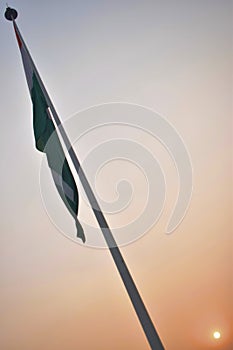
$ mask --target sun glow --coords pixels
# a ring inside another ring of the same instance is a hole
[[[221,335],[222,334],[218,331],[214,331],[213,335],[214,339],[220,339]]]

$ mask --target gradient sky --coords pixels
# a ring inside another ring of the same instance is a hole
[[[50,2],[21,0],[9,3],[19,11],[17,22],[60,116],[64,120],[81,110],[97,104],[122,101],[144,105],[159,112],[179,131],[190,153],[194,174],[194,187],[192,200],[187,214],[182,223],[172,235],[166,236],[165,231],[177,185],[171,181],[174,169],[167,176],[171,192],[160,220],[145,236],[134,243],[122,248],[122,252],[164,344],[167,350],[201,350],[208,349],[229,350],[233,348],[232,259],[232,103],[233,92],[232,45],[233,1],[227,0],[81,1]],[[108,251],[84,247],[65,238],[51,222],[44,208],[40,193],[39,175],[42,155],[34,149],[31,106],[20,55],[11,24],[4,19],[5,4],[1,3],[0,35],[1,39],[1,139],[2,160],[1,183],[1,228],[0,281],[1,285],[0,348],[6,350],[74,350],[79,349],[110,350],[148,350],[149,348],[124,288]],[[215,329],[223,334],[217,342],[212,335]],[[80,214],[84,204],[81,200]],[[165,173],[172,167],[167,165]]]

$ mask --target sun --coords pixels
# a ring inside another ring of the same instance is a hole
[[[214,331],[213,334],[214,339],[220,339],[221,335],[222,334],[218,331]]]

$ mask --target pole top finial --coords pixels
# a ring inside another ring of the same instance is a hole
[[[17,11],[16,10],[11,8],[8,5],[5,12],[5,18],[10,21],[12,21],[16,19],[18,15]]]

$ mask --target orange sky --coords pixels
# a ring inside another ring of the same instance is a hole
[[[115,3],[87,1],[52,4],[42,1],[34,4],[25,0],[15,5],[20,12],[18,23],[42,76],[63,120],[80,110],[102,103],[122,101],[146,106],[162,114],[181,135],[190,154],[193,168],[193,194],[189,209],[183,221],[173,234],[166,236],[165,231],[174,203],[178,184],[174,165],[160,143],[143,134],[141,141],[145,146],[152,146],[151,151],[163,167],[167,185],[167,195],[163,213],[155,226],[138,241],[121,248],[124,257],[165,346],[166,350],[229,350],[233,348],[232,261],[232,46],[232,1],[228,0],[132,2],[127,0]],[[0,348],[6,350],[77,350],[120,350],[149,350],[148,345],[109,252],[104,249],[95,249],[74,243],[59,232],[48,217],[41,199],[39,177],[42,155],[34,149],[31,118],[31,105],[16,41],[10,24],[2,17],[0,34],[3,41],[1,90],[3,99],[1,127],[2,171],[0,258],[1,287]],[[96,138],[87,136],[80,141],[79,155],[83,159],[86,151],[85,145],[93,146]],[[104,184],[109,180],[108,175],[115,172],[114,168],[97,183],[105,196],[110,196]],[[87,220],[91,215],[81,198],[79,218]],[[212,334],[216,330],[221,331],[221,338],[215,341]],[[107,215],[109,222],[115,225],[118,219]],[[38,14],[32,20],[33,10]],[[69,16],[74,16],[77,20],[71,21]]]

